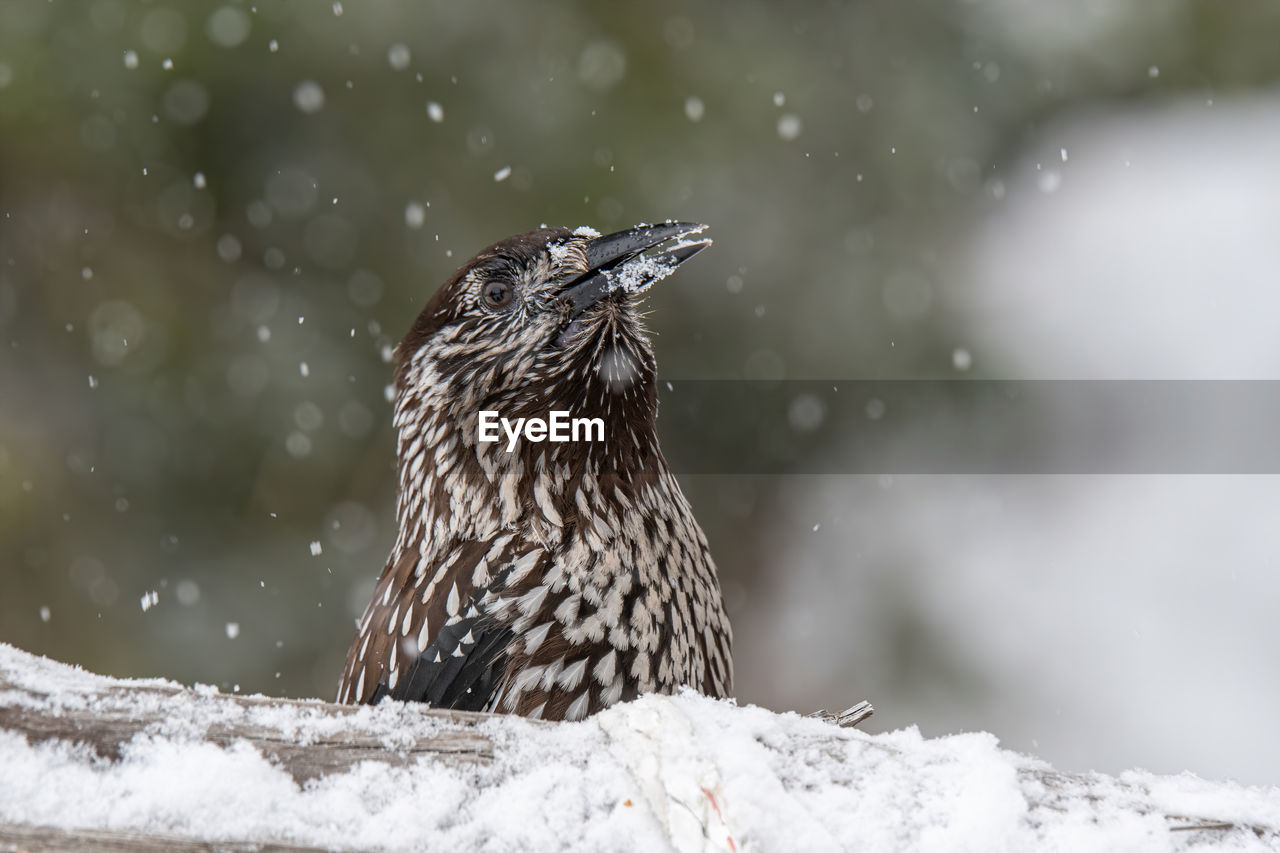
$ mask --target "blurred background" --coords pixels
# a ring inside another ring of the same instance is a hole
[[[117,676],[159,676],[275,695],[332,697],[348,642],[393,538],[393,439],[386,396],[390,351],[438,284],[482,245],[544,223],[612,229],[672,217],[711,223],[716,245],[650,296],[663,379],[1280,379],[1280,50],[1280,5],[1199,2],[701,3],[285,2],[0,0],[0,641]],[[873,701],[872,730],[918,725],[928,735],[983,729],[1066,770],[1144,768],[1269,784],[1280,782],[1280,478],[1266,476],[846,474],[861,429],[884,416],[883,405],[834,416],[808,397],[791,410],[793,456],[832,475],[697,474],[682,479],[716,554],[733,623],[739,701],[802,712]],[[1091,414],[1046,405],[1037,439],[1049,451]],[[1117,459],[1150,437],[1118,431],[1098,437]],[[750,422],[715,426],[728,442],[751,443]],[[697,438],[661,429],[672,454]]]

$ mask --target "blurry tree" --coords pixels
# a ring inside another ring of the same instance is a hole
[[[1157,100],[1179,91],[1236,91],[1270,84],[1280,69],[1273,37],[1280,11],[1266,4],[977,2],[647,3],[143,2],[139,0],[0,0],[0,640],[118,675],[158,675],[289,695],[330,695],[357,614],[391,544],[392,442],[385,392],[390,350],[437,285],[480,246],[543,222],[611,229],[668,216],[710,222],[717,246],[651,296],[661,374],[671,378],[919,378],[1001,374],[954,314],[963,301],[940,258],[1003,193],[1003,171],[1044,121],[1070,110]],[[771,607],[758,582],[788,567],[760,564],[763,544],[795,538],[771,478],[694,476],[686,484],[718,557],[744,649]],[[902,672],[965,680],[929,640],[906,595],[886,595]],[[765,661],[737,660],[743,698],[802,707],[810,696],[778,696]],[[851,423],[792,439],[812,459],[843,453]]]

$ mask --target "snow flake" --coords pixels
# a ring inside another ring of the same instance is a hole
[[[301,112],[309,114],[317,112],[324,107],[326,97],[323,89],[319,83],[310,79],[299,82],[294,90],[293,96],[294,104]]]
[[[409,47],[402,43],[395,43],[390,46],[387,54],[388,62],[393,69],[398,70],[405,70],[409,65],[411,61],[411,52]]]

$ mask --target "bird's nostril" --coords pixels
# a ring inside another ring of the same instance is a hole
[[[578,320],[573,320],[560,332],[555,341],[557,346],[563,348],[570,345],[582,331],[582,325]]]

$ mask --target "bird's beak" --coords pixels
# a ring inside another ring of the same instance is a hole
[[[567,285],[562,296],[570,301],[572,308],[570,317],[574,318],[612,292],[622,291],[634,294],[642,292],[654,283],[670,274],[676,267],[711,244],[710,240],[688,240],[707,227],[697,223],[671,222],[657,225],[644,225],[592,239],[584,246],[588,270]],[[673,245],[661,251],[641,256],[643,252],[669,242]]]

